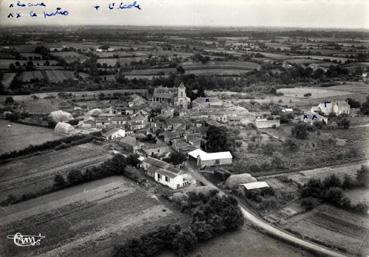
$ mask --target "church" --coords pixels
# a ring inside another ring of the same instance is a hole
[[[183,81],[179,86],[178,88],[175,87],[171,88],[160,86],[154,89],[153,98],[152,100],[155,102],[164,103],[166,103],[184,108],[187,108],[190,102],[190,100],[186,95],[186,89],[183,83]]]

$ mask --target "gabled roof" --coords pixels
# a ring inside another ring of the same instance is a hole
[[[174,173],[168,170],[162,169],[157,169],[159,170],[155,171],[156,173],[166,176],[170,178],[174,178],[178,176],[179,174]]]
[[[169,167],[169,164],[165,162],[155,158],[149,157],[147,157],[143,162],[147,163],[154,166],[161,168],[165,168]]]
[[[194,158],[200,157],[199,158],[202,160],[209,160],[226,159],[233,158],[230,152],[229,151],[223,152],[208,153],[200,149],[196,149],[196,150],[189,152],[188,154]]]

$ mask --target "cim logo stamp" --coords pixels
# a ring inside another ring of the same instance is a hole
[[[22,247],[33,246],[40,245],[40,241],[46,237],[44,236],[42,236],[41,233],[38,235],[22,235],[21,233],[17,232],[16,234],[7,236],[8,239],[12,239],[15,245]]]

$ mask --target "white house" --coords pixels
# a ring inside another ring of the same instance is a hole
[[[233,158],[230,152],[229,151],[223,152],[208,153],[200,149],[196,149],[196,150],[189,152],[188,154],[190,158],[196,159],[198,168],[199,167],[207,167],[219,165],[223,165],[232,164],[232,158]]]
[[[124,129],[116,128],[117,129],[113,129],[109,131],[104,135],[106,139],[111,140],[112,140],[125,137],[126,133],[125,135],[125,131]]]
[[[186,185],[187,183],[187,181],[182,174],[171,171],[167,169],[159,169],[155,171],[154,180],[172,189],[178,189]]]
[[[263,118],[258,118],[255,120],[255,124],[257,128],[265,128],[280,127],[280,121],[279,119],[275,119],[271,120]]]

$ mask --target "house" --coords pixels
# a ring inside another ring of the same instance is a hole
[[[135,137],[127,136],[123,138],[122,138],[118,141],[118,145],[121,149],[123,152],[130,153],[136,153],[136,152],[140,147],[140,146],[137,141]]]
[[[104,137],[109,140],[112,140],[125,137],[125,131],[124,129],[116,128],[110,130],[104,134]]]
[[[272,128],[279,127],[280,125],[280,120],[278,119],[273,119],[257,118],[255,121],[255,126],[258,128]]]
[[[232,164],[232,160],[233,158],[230,152],[229,151],[223,152],[208,153],[200,149],[195,150],[188,153],[189,157],[193,159],[196,159],[197,163],[197,166],[203,168],[203,167],[207,167],[219,165],[223,165]]]
[[[163,156],[169,154],[171,151],[171,147],[159,140],[154,144],[147,144],[149,143],[144,144],[141,148],[145,153],[148,156]]]
[[[184,186],[189,183],[185,178],[184,176],[179,173],[176,173],[168,170],[162,169],[158,169],[155,173],[154,177],[155,181],[167,186],[172,189],[178,189]]]
[[[168,163],[152,157],[147,157],[141,162],[140,167],[141,168],[142,168],[147,176],[154,177],[155,173],[156,170],[161,169],[165,169],[169,167],[171,165]]]
[[[323,123],[328,124],[328,118],[321,115],[315,112],[305,112],[301,117],[301,121],[305,122],[306,123],[312,124],[316,121],[325,122]]]
[[[163,87],[161,86],[154,89],[152,101],[162,103],[167,103],[184,108],[187,108],[190,102],[190,100],[186,95],[186,89],[183,83],[182,82],[178,88],[174,88],[176,87],[171,88]]]
[[[337,101],[329,102],[327,101],[323,103],[320,103],[317,107],[313,107],[311,108],[311,112],[320,112],[327,116],[332,113],[336,114],[337,116],[343,114],[349,114],[350,112],[350,105],[345,101],[339,100],[341,101]]]
[[[190,178],[188,174],[184,174],[182,170],[178,169],[167,163],[158,159],[150,157],[146,157],[139,166],[144,169],[146,175],[152,177],[155,181],[171,188],[172,189],[177,189],[185,186],[190,183]]]

